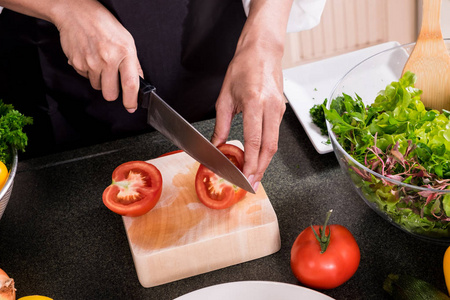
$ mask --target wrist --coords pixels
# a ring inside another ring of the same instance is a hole
[[[259,49],[276,58],[282,59],[286,35],[287,23],[292,4],[292,0],[284,0],[280,2],[279,0],[252,0],[248,17],[239,39],[237,49],[244,49],[249,48]]]
[[[60,27],[63,22],[63,20],[66,20],[71,9],[70,4],[68,1],[60,0],[58,0],[48,9],[47,14],[47,20],[54,24],[59,30],[61,28]],[[74,14],[77,12],[71,12]]]
[[[237,53],[245,49],[252,49],[253,52],[261,52],[262,54],[272,58],[277,58],[281,60],[284,53],[284,37],[280,38],[280,35],[272,35],[266,32],[247,31],[242,33],[239,39],[236,50]]]
[[[79,0],[75,1],[69,0],[58,0],[51,3],[53,3],[48,11],[48,20],[51,22],[60,30],[63,24],[67,23],[69,19],[77,18],[80,20],[87,18],[88,14],[92,14],[100,9],[106,9],[101,3],[96,0]]]

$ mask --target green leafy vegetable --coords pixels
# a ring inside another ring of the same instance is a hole
[[[450,194],[442,192],[450,187],[450,122],[448,113],[435,110],[427,110],[420,100],[421,91],[413,86],[417,77],[408,71],[398,82],[393,82],[379,93],[372,104],[366,106],[358,95],[354,97],[345,94],[332,100],[329,110],[325,108],[324,112],[327,119],[332,125],[333,130],[340,145],[356,160],[370,169],[388,178],[408,184],[434,189],[439,192],[423,191],[404,187],[375,176],[349,163],[353,180],[366,198],[375,203],[395,221],[410,231],[431,236],[450,236]]]
[[[0,101],[0,159],[9,169],[12,162],[12,158],[11,147],[15,148],[19,151],[25,151],[28,141],[27,135],[23,132],[23,128],[25,125],[32,124],[32,117],[27,117],[20,113],[19,111],[15,110],[13,106],[9,104],[5,104],[1,99]]]
[[[318,126],[321,130],[321,134],[324,135],[328,136],[328,132],[326,124],[324,110],[322,110],[326,107],[327,99],[325,99],[323,103],[314,105],[310,110],[310,115],[314,124]]]

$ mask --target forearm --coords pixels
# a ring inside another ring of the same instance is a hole
[[[0,0],[0,5],[8,9],[15,11],[19,13],[49,21],[57,26],[70,15],[74,15],[78,12],[82,12],[84,10],[101,9],[102,5],[96,0],[78,0],[74,1],[70,0]]]
[[[252,45],[268,51],[277,58],[281,59],[283,55],[287,24],[293,0],[252,0],[251,3],[247,20],[240,37],[237,48],[238,52],[240,48]]]

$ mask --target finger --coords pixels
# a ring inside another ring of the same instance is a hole
[[[89,80],[92,87],[96,90],[101,90],[101,77],[100,73],[92,70],[91,71],[87,71],[87,77]]]
[[[261,108],[257,109],[251,109],[247,108],[243,110],[244,146],[245,152],[244,159],[244,163],[243,172],[247,177],[252,185],[256,184],[255,178],[255,174],[257,171],[259,157],[260,153],[262,132],[262,128],[263,116]]]
[[[211,138],[211,143],[216,146],[221,144],[226,143],[230,130],[232,120],[234,116],[234,112],[232,108],[228,107],[231,103],[230,99],[225,100],[226,95],[220,94],[216,104],[216,118],[214,130],[213,134]]]
[[[73,67],[76,72],[80,75],[88,79],[89,78],[88,76],[88,72],[84,69],[78,68],[74,63],[73,64],[71,60],[68,60],[68,64]]]
[[[79,58],[80,57],[76,56],[74,57],[68,57],[68,59],[67,63],[72,67],[73,67],[76,72],[80,75],[88,79],[89,79],[87,68],[85,65],[84,60]]]
[[[140,65],[136,57],[132,57],[128,56],[123,60],[119,66],[120,78],[122,90],[122,98],[124,107],[126,108],[128,112],[133,113],[137,108],[137,102],[139,86],[139,72],[142,72]]]
[[[109,101],[113,101],[117,99],[119,95],[119,83],[120,85],[118,70],[116,69],[110,69],[102,72],[101,77],[101,83],[102,93],[105,100]]]
[[[263,121],[262,138],[261,148],[260,150],[257,169],[254,174],[254,183],[260,182],[273,157],[278,150],[279,132],[280,125],[285,109],[285,102],[279,104],[279,107],[272,107],[271,109],[265,110]]]
[[[86,77],[84,78],[88,79],[88,73],[87,71],[83,71],[76,69],[75,69],[77,73],[83,77]]]
[[[97,90],[101,90],[101,74],[103,67],[103,66],[97,54],[95,53],[91,53],[84,58],[84,60],[80,59],[76,60],[79,62],[76,64],[83,68],[80,69],[82,70],[86,70],[89,79],[92,87]]]
[[[142,69],[140,64],[138,60],[137,61],[138,73],[140,77],[144,78],[143,70]]]

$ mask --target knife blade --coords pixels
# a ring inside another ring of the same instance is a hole
[[[172,108],[160,97],[155,92],[156,88],[141,77],[140,79],[139,100],[141,107],[146,108],[148,112],[147,117],[147,123],[157,130],[175,145],[184,151],[194,159],[205,166],[216,174],[233,184],[249,192],[254,194],[255,192],[248,180],[240,170],[220,151],[194,127]]]

